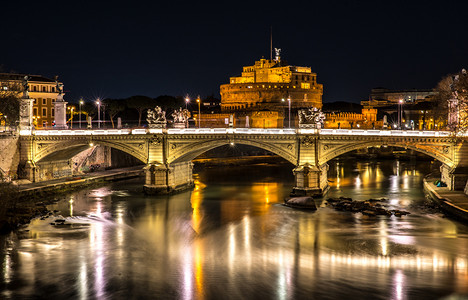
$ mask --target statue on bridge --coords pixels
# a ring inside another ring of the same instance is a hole
[[[167,123],[165,114],[167,113],[161,109],[163,108],[156,106],[154,110],[150,109],[147,110],[147,117],[148,127],[151,128],[165,128]]]
[[[174,127],[177,128],[186,128],[186,127],[188,123],[188,119],[189,119],[191,115],[189,111],[186,109],[179,108],[179,110],[175,110],[172,114],[172,116],[174,119]]]
[[[323,127],[324,119],[325,121],[325,116],[322,111],[314,107],[312,108],[305,109],[301,109],[298,111],[299,121],[299,128],[310,128],[319,129]]]
[[[26,75],[25,75],[23,79],[23,84],[22,82],[23,88],[23,97],[24,99],[28,99],[29,97],[29,85],[28,83],[31,78],[30,76]]]
[[[58,75],[56,75],[55,77],[56,89],[57,93],[58,91],[58,95],[56,101],[57,102],[63,102],[64,100],[63,95],[64,97],[63,88],[63,83],[58,82]]]

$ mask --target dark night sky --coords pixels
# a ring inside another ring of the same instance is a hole
[[[174,1],[169,4],[129,1],[119,5],[117,1],[105,4],[76,1],[53,2],[41,1],[35,2],[2,3],[0,23],[3,28],[0,47],[0,63],[4,70],[49,76],[59,75],[60,80],[65,84],[66,100],[74,102],[82,95],[87,101],[99,97],[122,98],[139,94],[154,97],[161,95],[219,96],[219,85],[228,82],[230,76],[239,76],[243,66],[250,65],[263,56],[269,59],[270,39],[270,25],[273,29],[273,46],[282,49],[282,58],[292,65],[309,66],[318,74],[318,82],[324,85],[324,102],[343,101],[357,102],[367,98],[371,88],[381,86],[398,89],[411,88],[433,88],[444,75],[468,67],[468,29],[466,17],[468,6],[465,1],[315,1],[274,3],[232,2],[228,5]]]

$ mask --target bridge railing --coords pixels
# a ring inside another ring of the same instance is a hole
[[[273,134],[277,135],[282,134],[288,135],[301,134],[339,135],[344,135],[383,136],[408,136],[437,137],[450,136],[452,132],[444,131],[429,131],[407,130],[394,130],[350,129],[323,129],[319,130],[315,129],[274,128],[189,128],[149,129],[139,128],[137,129],[107,129],[65,130],[24,130],[20,131],[20,135],[53,136],[73,136],[118,135],[130,135],[161,134],[165,132],[172,135],[183,134],[266,134],[264,135]]]
[[[426,137],[435,136],[449,136],[451,133],[448,131],[429,131],[407,130],[376,130],[354,129],[321,129],[319,134],[328,135],[367,135],[390,136],[422,136]]]

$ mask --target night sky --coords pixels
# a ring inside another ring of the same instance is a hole
[[[229,76],[239,76],[243,66],[250,65],[262,57],[270,58],[270,27],[273,32],[273,47],[282,48],[282,58],[292,65],[310,66],[324,86],[323,102],[344,101],[357,102],[368,98],[371,88],[380,86],[396,89],[431,89],[445,75],[468,67],[468,1],[409,1],[295,1],[254,3],[250,2],[216,2],[212,4],[197,2],[148,3],[137,1],[99,3],[76,1],[50,2],[45,1],[9,3],[2,3],[0,22],[3,30],[0,45],[0,64],[4,72],[39,74],[50,77],[57,75],[65,86],[65,100],[75,103],[82,95],[87,101],[98,97],[123,98],[134,95],[146,95],[152,97],[163,95],[205,97],[212,94],[219,98],[219,85],[229,82]]]

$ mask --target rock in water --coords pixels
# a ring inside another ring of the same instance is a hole
[[[312,197],[292,197],[294,198],[286,199],[285,201],[285,205],[293,208],[306,209],[310,209],[315,210],[317,209],[314,201]]]

